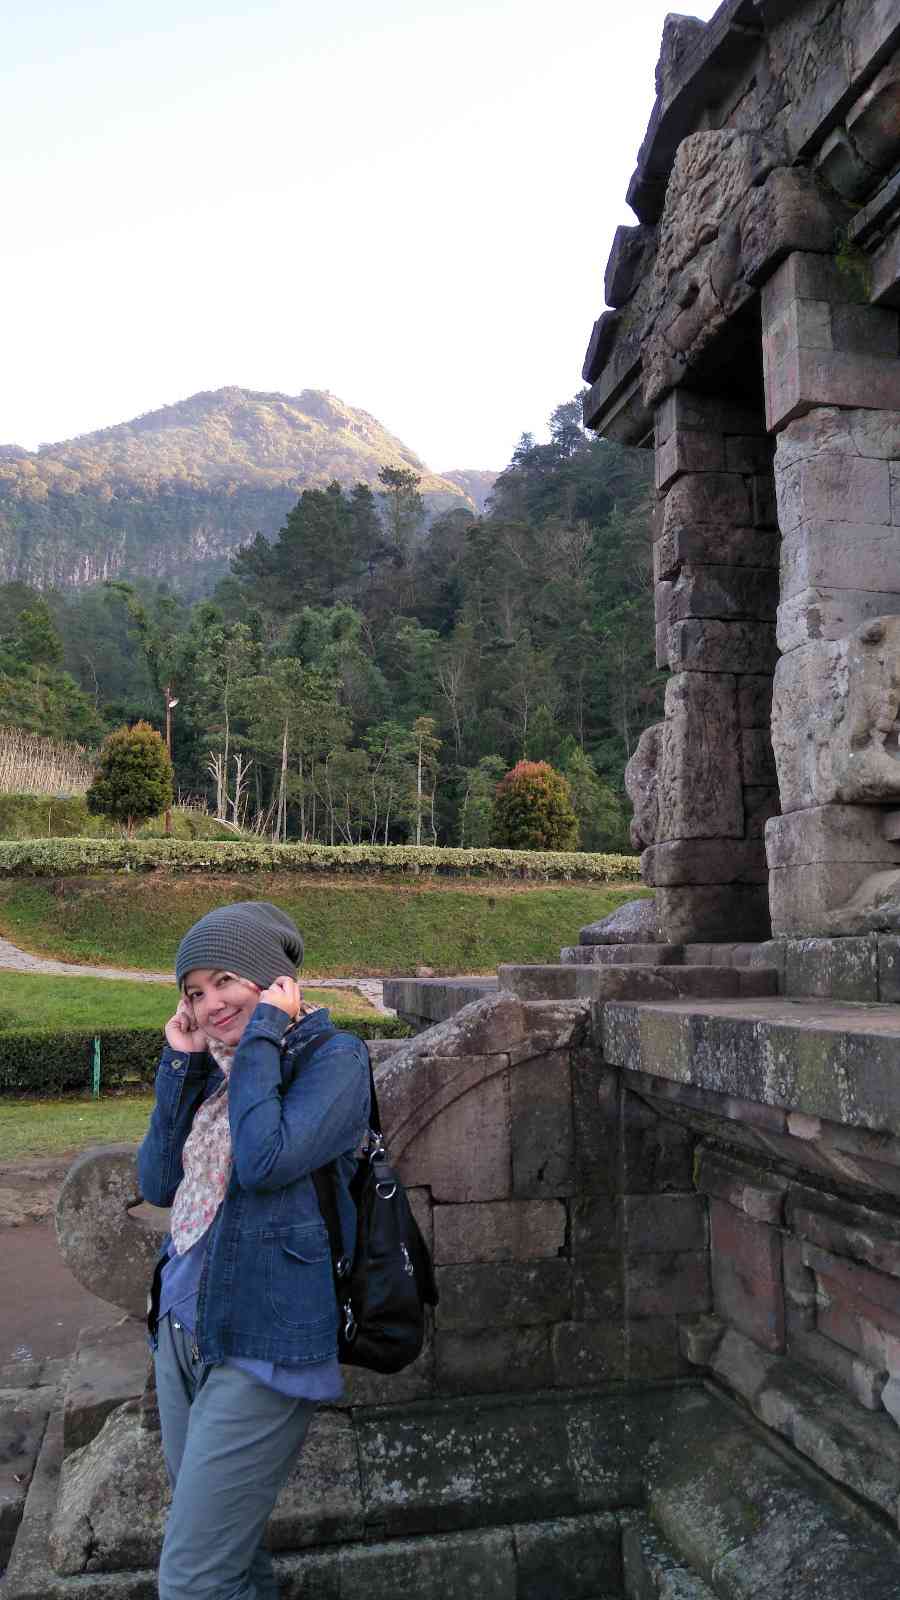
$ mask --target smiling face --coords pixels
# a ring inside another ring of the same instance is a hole
[[[207,1035],[227,1046],[235,1046],[239,1041],[257,1005],[260,990],[257,985],[230,972],[210,969],[194,969],[185,976],[183,987],[184,996],[191,1003],[197,1024]]]

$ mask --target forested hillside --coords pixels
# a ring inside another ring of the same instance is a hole
[[[209,594],[237,548],[257,532],[273,538],[303,487],[323,487],[334,479],[349,489],[357,480],[373,485],[384,466],[417,472],[429,512],[469,503],[465,486],[430,473],[414,453],[374,418],[323,391],[305,390],[298,397],[229,388],[203,393],[122,424],[31,452],[12,446],[0,446],[0,581],[23,581],[38,587],[75,587],[117,577],[166,577],[193,600]]]
[[[481,517],[463,502],[428,521],[417,471],[404,465],[384,468],[375,488],[362,481],[304,489],[273,540],[248,539],[211,599],[191,604],[172,586],[145,581],[39,595],[16,583],[0,589],[0,721],[89,741],[123,720],[143,716],[163,727],[166,688],[174,701],[175,774],[182,792],[205,793],[218,813],[288,838],[487,844],[494,789],[500,775],[523,756],[551,761],[569,775],[585,849],[617,848],[626,843],[621,773],[641,731],[660,715],[660,675],[655,671],[649,555],[649,455],[585,436],[577,399],[555,410],[547,445],[524,435]]]

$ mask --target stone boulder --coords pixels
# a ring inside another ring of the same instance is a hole
[[[606,917],[581,929],[579,935],[579,945],[641,945],[654,944],[658,939],[658,914],[654,896],[646,896],[626,902]]]

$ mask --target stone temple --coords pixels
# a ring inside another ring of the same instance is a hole
[[[656,102],[628,195],[638,225],[617,230],[585,365],[587,425],[610,437],[655,450],[657,497],[653,534],[659,661],[670,669],[664,722],[644,735],[628,771],[644,880],[655,892],[581,934],[553,965],[501,967],[496,981],[394,980],[385,998],[421,1030],[408,1042],[377,1047],[383,1122],[434,1253],[441,1298],[424,1356],[396,1380],[351,1374],[346,1404],[323,1410],[270,1525],[285,1600],[779,1600],[896,1600],[900,1593],[900,235],[900,0],[725,0],[709,23],[669,16],[657,71]],[[138,1195],[130,1149],[89,1153],[68,1176],[57,1217],[61,1246],[75,1273],[111,1305],[109,1324],[85,1332],[67,1374],[34,1371],[30,1387],[0,1390],[0,1563],[9,1555],[4,1600],[150,1600],[167,1499],[140,1317],[153,1237],[133,1211]]]

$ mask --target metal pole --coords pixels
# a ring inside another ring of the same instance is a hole
[[[172,758],[172,714],[171,683],[167,683],[165,690],[166,712],[166,728],[165,739],[168,756],[171,764]],[[166,836],[171,834],[171,807],[167,806],[165,813],[164,827]]]

